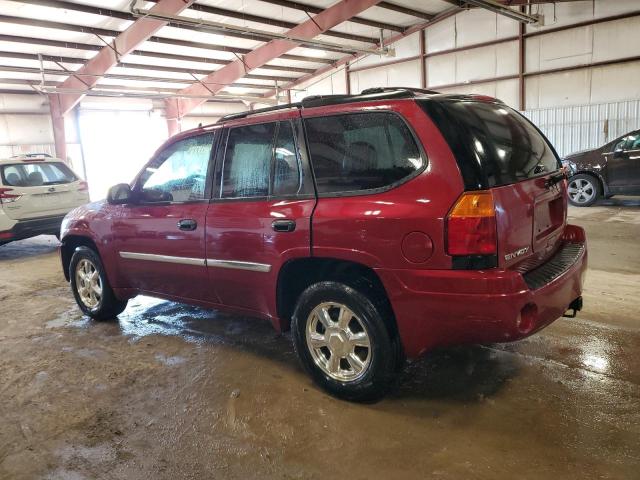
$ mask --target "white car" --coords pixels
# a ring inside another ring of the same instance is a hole
[[[65,215],[75,208],[89,202],[88,185],[77,176],[63,161],[44,154],[31,154],[0,160],[0,245],[16,240],[32,237],[43,234],[59,235],[61,223]]]

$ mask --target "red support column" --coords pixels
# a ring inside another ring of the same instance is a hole
[[[50,109],[55,147],[55,151],[56,157],[61,159],[67,163],[66,145],[65,128],[64,117],[61,106],[60,96],[57,94],[48,94]]]
[[[420,58],[420,64],[421,88],[426,89],[427,87],[426,56],[426,48],[425,31],[424,29],[419,32],[420,36],[419,38]]]

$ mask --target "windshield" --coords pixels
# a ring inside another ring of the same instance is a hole
[[[539,130],[529,121],[517,112],[503,104],[475,101],[468,99],[453,98],[422,101],[421,106],[436,124],[447,141],[456,158],[464,179],[466,189],[481,189],[510,184],[556,171],[561,167],[556,152]]]
[[[61,162],[56,163],[24,163],[4,165],[0,167],[0,171],[2,179],[2,183],[7,186],[25,187],[42,186],[73,183],[77,178],[69,168]]]

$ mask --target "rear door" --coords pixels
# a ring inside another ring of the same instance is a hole
[[[477,190],[490,189],[493,194],[497,220],[498,254],[498,266],[505,268],[516,268],[523,271],[531,269],[540,264],[557,249],[565,226],[567,209],[566,186],[559,171],[560,163],[556,153],[548,141],[536,127],[518,112],[499,102],[478,99],[457,97],[433,102],[425,101],[423,105],[428,114],[435,120],[454,153],[464,180],[466,190]]]
[[[120,285],[166,296],[198,300],[209,299],[206,279],[207,275],[205,263],[205,241],[206,214],[209,203],[210,186],[209,177],[211,152],[215,137],[213,132],[176,141],[159,152],[141,174],[133,188],[135,203],[120,206],[112,227],[121,278]]]
[[[6,204],[4,208],[8,216],[15,220],[21,220],[49,216],[64,215],[76,207],[89,201],[85,183],[80,181],[74,173],[63,162],[37,161],[29,160],[0,166],[0,174],[3,186],[11,189],[10,194],[19,196],[16,200]]]
[[[269,121],[262,119],[249,125],[231,126],[225,131],[216,168],[215,193],[207,214],[207,259],[209,282],[222,304],[274,317],[277,313],[275,304],[277,277],[282,265],[291,258],[310,256],[310,219],[315,203],[312,179],[303,152],[299,147],[302,132],[298,111],[293,111],[286,114],[279,114],[277,120]]]

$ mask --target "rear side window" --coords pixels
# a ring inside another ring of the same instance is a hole
[[[7,186],[26,187],[65,184],[72,183],[78,179],[69,168],[63,163],[22,163],[20,164],[11,164],[0,167],[0,171],[2,178],[2,183]]]
[[[307,137],[318,193],[356,192],[390,186],[410,176],[424,167],[424,161],[410,131],[402,119],[395,114],[387,112],[349,114],[305,119]]]
[[[465,183],[465,188],[469,190],[488,188],[510,184],[555,171],[561,166],[555,152],[543,135],[525,117],[503,104],[462,100],[458,98],[449,100],[430,100],[418,102],[437,125],[455,156]]]
[[[268,123],[232,128],[229,132],[225,155],[222,179],[222,198],[255,197],[261,197],[269,195],[269,185],[273,142],[276,127],[276,123]]]

